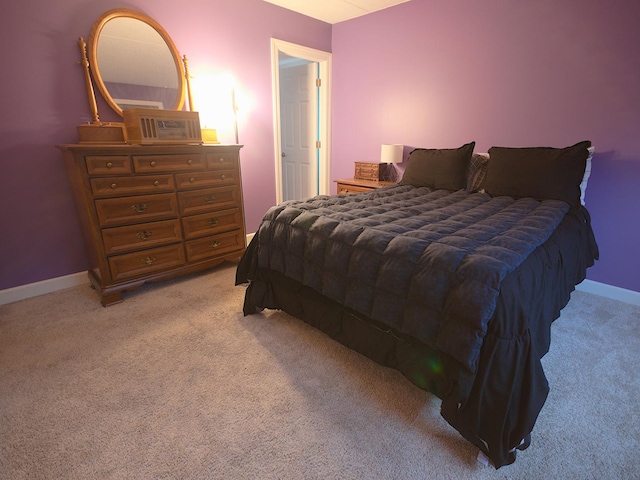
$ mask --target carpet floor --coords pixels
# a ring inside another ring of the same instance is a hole
[[[245,317],[241,314],[245,287],[234,287],[235,264],[228,264],[204,273],[147,286],[125,295],[125,302],[104,309],[90,286],[76,287],[0,306],[0,479],[568,479],[640,479],[639,443],[640,439],[640,308],[578,291],[553,326],[551,350],[542,361],[552,390],[534,429],[530,449],[519,453],[516,463],[498,470],[476,463],[477,451],[439,416],[439,399],[416,387],[398,373],[378,365],[283,312],[271,311]]]

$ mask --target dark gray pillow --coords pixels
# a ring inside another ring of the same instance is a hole
[[[399,185],[411,185],[419,187],[429,187],[433,189],[444,189],[454,191],[466,188],[467,182],[467,172],[472,153],[476,142],[472,142],[455,149],[430,149],[418,148],[413,150],[408,157],[405,171]]]
[[[514,148],[510,147],[490,147],[489,152],[490,159],[484,185],[485,192],[493,196],[510,196],[515,198],[530,197],[541,200],[548,199],[562,200],[575,207],[580,205],[580,185],[585,171],[586,161],[589,153],[588,149],[591,145],[591,141],[583,141],[572,146],[563,148],[539,147]]]

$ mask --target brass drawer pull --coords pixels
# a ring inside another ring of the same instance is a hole
[[[148,205],[144,203],[139,203],[131,206],[131,208],[134,212],[139,213],[143,213],[148,207]]]
[[[225,159],[222,157],[220,158],[219,159],[219,163],[224,163]]]
[[[209,219],[207,223],[211,226],[214,226],[218,224],[219,223],[219,219],[217,218],[211,218],[213,219]]]
[[[226,177],[223,173],[220,177],[221,180],[225,180],[226,178]]]
[[[195,178],[194,177],[190,177],[189,180],[190,183],[194,183],[195,182]]]
[[[150,265],[157,260],[155,256],[148,256],[142,259],[141,258],[141,263],[143,263],[147,265]]]
[[[107,162],[106,165],[106,167],[110,169],[111,168],[113,167],[113,163],[111,162]]]
[[[112,183],[110,186],[111,189],[115,189],[117,188],[117,184],[116,183]]]
[[[152,232],[148,231],[145,230],[145,231],[138,232],[136,236],[140,239],[142,240],[146,240],[152,236]]]
[[[156,166],[156,162],[155,161],[151,161],[150,164],[151,167],[155,167]]]
[[[220,245],[220,243],[216,241],[213,241],[210,245],[211,248],[214,249],[218,248]]]
[[[153,185],[157,187],[158,186],[160,185],[159,180],[158,182],[157,180],[153,182]]]
[[[208,203],[212,203],[214,202],[216,198],[215,195],[208,195],[204,197],[205,202]]]
[[[193,160],[192,159],[188,159],[187,162],[188,165],[192,165],[193,164]]]

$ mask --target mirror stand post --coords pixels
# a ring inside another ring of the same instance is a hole
[[[188,65],[188,60],[186,55],[183,55],[183,61],[185,76],[186,83],[187,97],[189,108],[190,111],[194,111],[194,107],[193,100],[190,83],[190,75]]]
[[[101,122],[99,118],[96,99],[91,79],[89,68],[89,62],[87,56],[86,44],[83,38],[79,37],[78,43],[81,53],[81,64],[83,68],[86,87],[87,91],[89,106],[91,113],[92,119],[91,123],[81,125],[77,127],[80,143],[125,143],[125,135],[124,124],[120,123]]]
[[[81,64],[83,69],[87,91],[89,106],[91,112],[92,118],[91,124],[95,125],[99,125],[101,124],[98,113],[96,100],[89,71],[89,62],[87,56],[87,46],[83,38],[84,37],[79,37],[78,43],[81,54]]]

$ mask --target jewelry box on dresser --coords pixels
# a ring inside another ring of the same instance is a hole
[[[239,155],[240,145],[175,145],[71,144],[60,146],[68,172],[89,255],[89,279],[99,292],[104,306],[122,302],[122,291],[135,289],[146,282],[162,280],[206,269],[228,260],[238,259],[245,250],[245,235]]]

